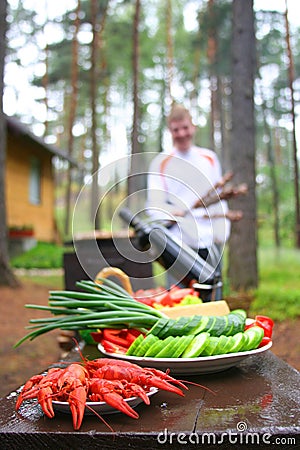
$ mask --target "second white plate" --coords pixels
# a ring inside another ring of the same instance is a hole
[[[272,347],[272,341],[266,345],[257,349],[245,352],[230,353],[228,354],[194,358],[151,358],[130,356],[114,353],[109,353],[105,351],[101,344],[97,345],[101,354],[107,357],[118,359],[126,360],[144,367],[151,367],[161,370],[165,370],[169,369],[171,371],[171,375],[191,375],[213,373],[220,372],[235,366],[246,358],[260,354],[268,350]]]

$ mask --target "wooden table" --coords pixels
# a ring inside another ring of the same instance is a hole
[[[197,386],[189,385],[189,391],[182,397],[162,391],[151,397],[150,407],[142,404],[136,408],[140,415],[139,419],[132,419],[120,413],[104,416],[115,431],[113,434],[96,416],[85,416],[80,431],[74,431],[70,414],[58,413],[51,420],[43,415],[38,405],[32,403],[21,409],[21,413],[16,413],[14,409],[17,393],[13,392],[0,400],[0,450],[27,449],[56,449],[60,450],[93,449],[164,449],[221,448],[290,448],[295,449],[300,447],[300,416],[299,412],[300,400],[300,373],[279,359],[270,350],[260,355],[252,356],[241,362],[238,366],[219,373],[183,378],[203,385],[214,391],[215,395]],[[92,357],[99,357],[94,348],[86,346],[85,353]],[[78,352],[73,352],[69,359],[78,359]]]

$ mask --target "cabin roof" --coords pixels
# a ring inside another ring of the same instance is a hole
[[[11,116],[6,116],[7,130],[8,132],[16,136],[18,135],[28,139],[35,142],[45,150],[54,155],[58,157],[68,161],[72,166],[78,167],[79,165],[77,161],[65,152],[54,145],[48,144],[41,138],[32,133],[26,125],[21,122],[17,119]]]

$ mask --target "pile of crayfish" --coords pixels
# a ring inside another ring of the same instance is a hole
[[[184,392],[180,389],[188,389],[183,382],[175,379],[168,374],[153,368],[143,368],[135,364],[126,361],[107,358],[101,358],[93,360],[86,360],[80,363],[73,363],[65,368],[57,367],[50,368],[46,374],[35,375],[26,382],[19,395],[16,404],[17,411],[24,401],[30,399],[37,399],[45,415],[50,418],[54,417],[53,401],[68,402],[72,416],[74,430],[78,430],[81,426],[87,402],[104,402],[133,418],[139,418],[138,414],[124,399],[135,397],[140,397],[147,406],[150,402],[147,394],[153,387],[171,392],[183,396]]]

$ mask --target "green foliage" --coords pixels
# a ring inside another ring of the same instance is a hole
[[[287,249],[274,249],[261,249],[259,253],[259,268],[260,280],[258,289],[254,293],[254,300],[250,307],[251,316],[258,314],[263,314],[271,316],[275,320],[281,321],[287,319],[292,319],[300,316],[300,280],[299,276],[300,256],[299,250]]]
[[[266,285],[265,287],[263,282],[261,286],[255,293],[255,299],[252,303],[250,309],[251,316],[258,314],[266,315],[272,317],[273,320],[282,321],[288,319],[294,319],[300,315],[299,311],[300,301],[300,289],[286,289],[281,287]]]
[[[43,242],[39,242],[36,247],[29,250],[21,255],[12,258],[11,263],[12,268],[18,268],[31,269],[35,268],[44,269],[50,269],[61,268],[63,263],[62,255],[66,250],[64,247],[53,244]]]

